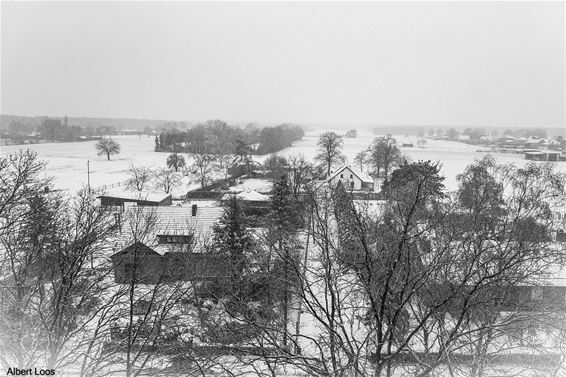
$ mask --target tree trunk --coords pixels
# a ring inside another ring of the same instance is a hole
[[[284,269],[284,305],[283,322],[284,320],[283,329],[283,345],[286,350],[287,348],[287,336],[288,330],[287,332],[288,316],[288,292],[287,288],[288,284],[288,250],[289,249],[285,248],[284,256],[285,260]],[[279,248],[280,256],[283,247],[281,239],[279,242]]]

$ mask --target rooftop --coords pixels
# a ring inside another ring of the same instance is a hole
[[[330,177],[326,180],[330,180],[332,179],[345,169],[347,168],[361,180],[360,181],[373,183],[374,182],[372,178],[365,173],[364,173],[360,171],[354,167],[349,165],[344,165],[333,173],[331,173]]]
[[[115,189],[110,189],[100,196],[117,198],[133,200],[149,201],[154,202],[159,202],[172,195],[161,192],[141,191],[137,191],[127,190],[123,188],[117,188]]]
[[[157,236],[192,236],[197,246],[205,244],[211,237],[213,226],[223,214],[223,207],[200,207],[196,206],[196,212],[193,217],[193,206],[161,206],[153,207],[139,206],[126,209],[122,214],[120,232],[116,240],[115,249],[118,250],[130,244],[136,239],[144,243],[160,254],[162,254],[172,247],[163,245],[157,245]]]
[[[246,192],[241,192],[237,194],[235,194],[237,199],[245,201],[259,201],[263,202],[271,200],[269,199],[271,198],[267,195],[262,194],[255,191],[244,191]],[[222,200],[229,200],[233,194],[234,193],[228,193],[228,194],[223,195]]]

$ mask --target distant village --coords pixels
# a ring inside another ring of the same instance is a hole
[[[483,151],[502,153],[511,153],[524,154],[526,159],[536,161],[566,161],[566,143],[563,137],[559,136],[553,139],[536,137],[537,136],[525,137],[526,136],[516,137],[511,135],[499,136],[482,136],[478,139],[471,139],[469,135],[458,135],[458,141],[468,144],[481,146]]]

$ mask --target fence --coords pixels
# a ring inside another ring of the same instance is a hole
[[[105,191],[109,189],[121,187],[125,187],[127,185],[128,181],[126,180],[127,181],[117,182],[112,184],[104,185],[100,186],[96,188],[93,188],[93,191]]]

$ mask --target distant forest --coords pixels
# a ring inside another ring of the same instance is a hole
[[[7,130],[11,123],[17,123],[22,124],[29,129],[33,130],[39,127],[46,119],[59,120],[64,123],[66,117],[69,126],[77,126],[84,129],[95,129],[99,127],[105,127],[112,128],[118,131],[129,130],[136,130],[141,131],[145,128],[157,129],[168,122],[165,120],[141,119],[119,118],[88,117],[56,116],[34,116],[36,117],[27,116],[0,114],[0,129]]]
[[[97,118],[71,118],[66,116],[62,118],[54,117],[30,117],[10,115],[0,115],[0,138],[8,139],[12,143],[16,144],[46,142],[67,142],[94,139],[109,135],[135,133],[136,134],[148,134],[153,133],[153,128],[158,128],[166,123],[164,121],[125,119]]]
[[[162,132],[156,139],[155,151],[195,153],[200,154],[234,154],[236,149],[245,146],[252,154],[267,154],[279,151],[292,145],[292,143],[303,138],[304,132],[300,126],[288,124],[260,128],[255,125],[250,124],[243,128],[230,125],[220,120],[212,120],[197,125],[186,130],[173,129]]]

